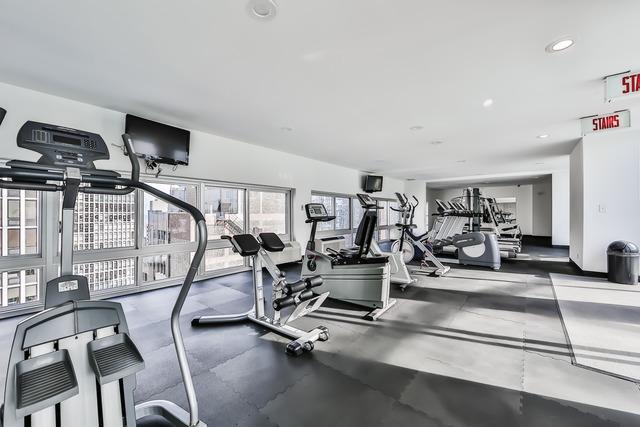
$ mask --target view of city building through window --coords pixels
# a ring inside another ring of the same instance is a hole
[[[131,247],[135,246],[136,219],[135,202],[135,193],[124,195],[99,195],[80,193],[77,198],[75,214],[74,250],[97,250],[102,249]]]
[[[37,255],[40,251],[39,243],[40,217],[40,193],[33,191],[1,189],[0,194],[0,241],[2,257],[19,257],[23,255]],[[40,296],[40,281],[41,273],[39,268],[30,268],[5,271],[1,272],[0,291],[0,306],[6,306],[38,301]]]
[[[251,191],[249,193],[250,215],[249,232],[255,235],[264,232],[272,232],[278,234],[286,234],[286,194],[281,192]]]
[[[138,191],[125,195],[100,195],[79,193],[74,214],[74,250],[77,255],[73,273],[87,276],[92,293],[109,292],[126,293],[127,289],[164,281],[170,284],[186,274],[195,248],[196,227],[189,214],[147,193]],[[201,209],[207,220],[209,245],[199,274],[211,274],[224,269],[247,266],[246,261],[220,240],[220,236],[246,233],[276,232],[288,240],[290,226],[289,191],[264,189],[254,187],[238,188],[168,179],[151,185]],[[17,307],[22,304],[41,302],[44,283],[59,271],[58,266],[45,267],[45,255],[41,246],[44,233],[57,249],[53,259],[59,259],[60,242],[59,228],[48,226],[43,229],[43,224],[53,224],[48,216],[56,212],[59,221],[62,197],[46,199],[54,209],[41,209],[44,195],[31,191],[3,189],[0,193],[0,250],[3,267],[0,271],[0,307]],[[31,267],[21,261],[18,268],[12,267],[22,255],[35,257]]]

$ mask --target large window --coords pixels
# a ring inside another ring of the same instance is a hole
[[[104,291],[127,287],[135,285],[135,273],[136,269],[135,262],[135,258],[120,259],[90,262],[78,264],[74,264],[74,274],[82,275],[87,277],[91,292]]]
[[[188,270],[193,254],[189,252],[184,252],[180,253],[174,253],[148,256],[143,258],[142,265],[142,278],[143,282],[151,282],[185,276]]]
[[[249,232],[255,235],[264,232],[271,232],[282,235],[287,233],[287,194],[284,192],[262,191],[253,190],[249,192],[249,202],[250,206],[249,219]]]
[[[74,260],[73,273],[87,276],[92,296],[97,297],[125,294],[139,287],[159,287],[180,283],[187,273],[192,258],[197,248],[195,223],[187,213],[139,189],[127,195],[100,195],[79,193],[74,214]],[[60,236],[58,224],[62,201],[62,194],[2,189],[0,193],[0,316],[41,308],[45,283],[60,274]],[[285,241],[289,241],[291,226],[291,190],[261,186],[198,181],[189,179],[148,177],[149,184],[199,208],[206,217],[208,232],[208,241],[204,259],[199,267],[197,279],[248,267],[248,261],[233,251],[229,242],[220,236],[245,233],[276,232]]]
[[[189,242],[195,240],[195,224],[188,213],[148,193],[144,193],[144,231],[145,233],[144,242],[147,246]],[[184,201],[197,206],[197,190],[198,186],[195,184],[177,184],[151,183],[152,186],[177,198]]]
[[[42,263],[40,243],[40,236],[41,222],[40,216],[41,208],[41,196],[39,192],[32,191],[0,189],[0,261],[2,265],[0,275],[0,307],[14,307],[22,304],[35,303],[40,300],[41,288],[41,267]]]
[[[0,192],[0,243],[2,251],[0,255],[5,256],[31,255],[40,253],[39,244],[39,215],[40,211],[39,202],[40,196],[38,192],[21,190],[12,190],[2,189]]]
[[[74,250],[95,250],[113,248],[133,247],[135,243],[136,222],[135,203],[135,193],[124,195],[99,195],[80,193],[77,199],[75,211],[74,244]]]
[[[241,189],[210,186],[205,186],[204,195],[204,213],[207,224],[208,234],[208,240],[218,239],[223,235],[232,235],[245,233],[245,190]]]
[[[1,272],[0,300],[3,307],[39,301],[40,297],[40,278],[41,274],[38,268],[26,269]]]

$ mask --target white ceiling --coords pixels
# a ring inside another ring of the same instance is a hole
[[[565,164],[560,158],[571,150],[579,136],[578,117],[625,108],[640,107],[640,98],[621,101],[612,106],[604,104],[602,76],[640,67],[640,0],[553,0],[518,1],[510,0],[277,0],[279,7],[277,18],[261,22],[247,15],[247,0],[120,0],[98,1],[3,0],[0,17],[0,81],[18,85],[252,143],[352,167],[404,178],[439,179],[460,176],[548,171]],[[544,46],[566,34],[576,39],[576,45],[563,53],[547,54]],[[491,109],[481,107],[487,97],[495,100]],[[552,136],[543,142],[535,137],[544,132]],[[408,129],[417,125],[425,127],[417,132]],[[434,140],[446,141],[440,145],[429,144]]]

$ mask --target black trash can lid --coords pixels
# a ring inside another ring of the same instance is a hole
[[[611,243],[608,247],[607,252],[609,254],[640,254],[640,249],[635,243],[626,241],[616,241]]]

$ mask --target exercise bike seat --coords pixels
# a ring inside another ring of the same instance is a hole
[[[240,234],[232,236],[225,235],[220,237],[223,239],[229,240],[233,246],[234,250],[242,256],[245,257],[256,255],[261,249],[261,245],[253,235],[249,234]]]
[[[284,251],[285,245],[276,233],[260,233],[259,236],[262,247],[266,250],[270,252],[279,252]]]
[[[340,255],[350,258],[356,257],[359,255],[360,251],[361,250],[357,247],[353,247],[355,248],[344,248],[339,250]]]

